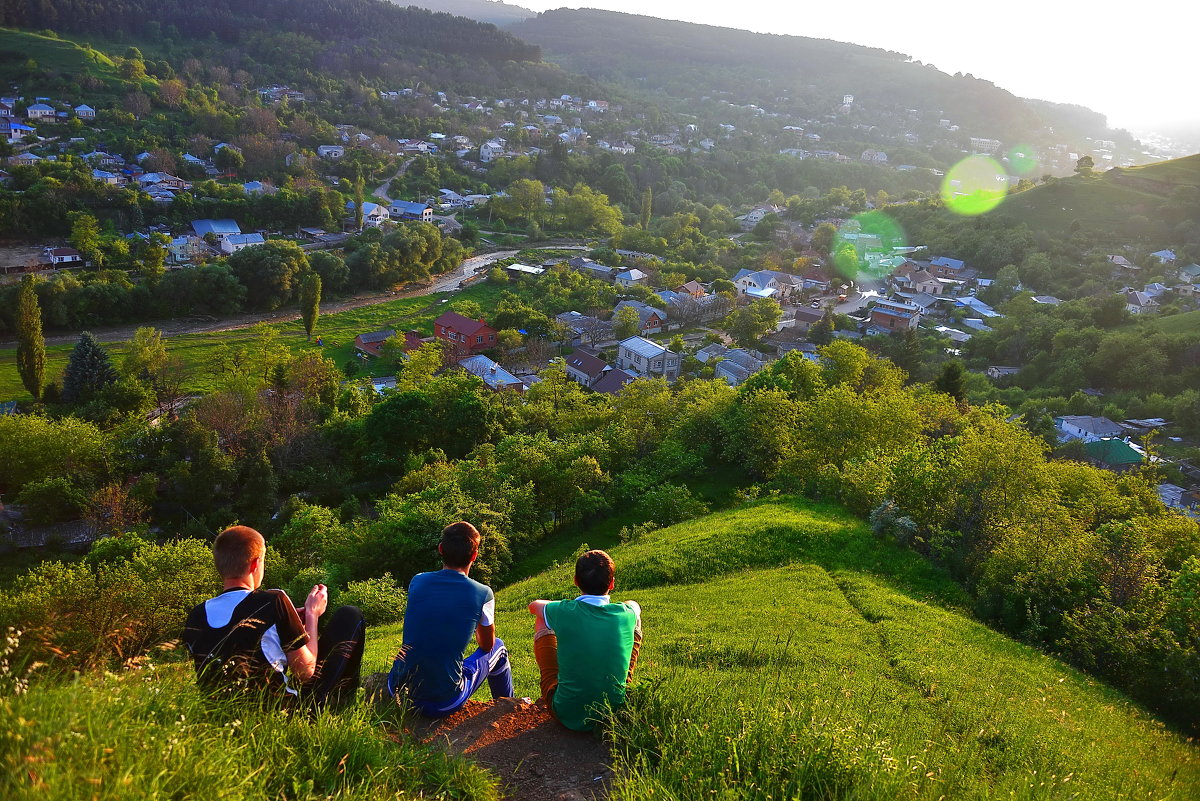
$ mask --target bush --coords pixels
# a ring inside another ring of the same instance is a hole
[[[406,592],[395,580],[390,572],[383,576],[349,583],[345,591],[339,596],[339,604],[357,606],[362,613],[367,624],[374,626],[402,621],[406,607]]]
[[[209,545],[201,540],[182,540],[162,545],[144,544],[125,559],[67,564],[57,561],[42,563],[15,581],[12,590],[0,600],[0,629],[8,625],[26,632],[20,646],[25,655],[73,670],[104,666],[138,657],[151,647],[177,635],[189,610],[219,590]]]
[[[693,497],[685,485],[663,484],[646,491],[638,506],[638,513],[644,520],[652,522],[662,527],[668,526],[706,514],[708,510],[708,505]]]
[[[25,519],[35,525],[47,525],[77,519],[81,516],[88,501],[88,495],[68,478],[59,476],[42,479],[26,484],[15,500],[22,507]]]

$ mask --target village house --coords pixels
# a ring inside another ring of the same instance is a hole
[[[363,227],[378,228],[390,220],[390,214],[388,208],[380,204],[364,201],[362,205],[363,217]],[[354,224],[356,206],[354,201],[347,201],[346,205],[347,217],[347,224]]]
[[[383,343],[395,335],[395,329],[386,329],[357,335],[354,341],[354,347],[356,351],[368,357],[375,358],[379,357]]]
[[[611,367],[595,353],[589,350],[578,348],[565,358],[564,365],[569,377],[584,387],[591,388]]]
[[[317,155],[322,158],[327,159],[334,160],[343,158],[345,154],[345,147],[342,145],[322,145],[317,147]]]
[[[592,386],[593,391],[600,393],[614,395],[618,394],[622,388],[636,379],[636,376],[620,368],[612,368],[605,372],[601,378]]]
[[[73,109],[75,116],[82,120],[93,121],[96,117],[96,110],[88,105],[82,104]]]
[[[922,314],[920,307],[907,302],[887,300],[879,300],[871,310],[870,321],[870,328],[885,333],[900,332],[917,329]]]
[[[1055,417],[1055,426],[1059,433],[1060,441],[1075,440],[1080,440],[1084,442],[1092,442],[1102,439],[1122,436],[1124,432],[1120,425],[1105,417],[1070,415]]]
[[[1126,310],[1131,314],[1136,315],[1146,315],[1156,313],[1160,306],[1159,302],[1152,296],[1144,292],[1132,290],[1127,290],[1123,295]]]
[[[459,367],[480,378],[489,389],[496,392],[510,390],[523,393],[525,389],[525,383],[494,361],[483,355],[475,355],[459,360]]]
[[[665,312],[638,301],[625,300],[618,303],[614,310],[614,320],[622,308],[631,308],[637,313],[639,320],[639,330],[641,334],[652,334],[661,332],[666,324],[666,317]]]
[[[206,238],[210,233],[220,243],[230,236],[240,235],[242,233],[240,227],[236,221],[231,219],[222,219],[218,220],[208,219],[192,221],[193,232],[202,239]]]
[[[52,266],[57,267],[84,266],[84,261],[82,255],[78,250],[68,247],[62,247],[60,248],[45,248],[43,251],[43,258]]]
[[[569,342],[582,342],[586,340],[593,345],[611,339],[613,331],[613,322],[601,320],[599,318],[582,314],[577,311],[571,311],[556,315],[556,320],[572,333]]]
[[[265,244],[265,240],[261,233],[247,233],[245,234],[234,234],[226,236],[221,239],[219,247],[222,252],[226,254],[232,254],[249,247],[252,247]]]
[[[621,287],[626,288],[645,283],[648,278],[647,274],[637,268],[633,268],[624,271],[617,274],[614,280],[615,284]]]
[[[433,218],[433,210],[425,204],[400,200],[394,200],[389,207],[389,214],[391,219],[408,220],[432,222]]]
[[[434,321],[434,334],[437,339],[447,343],[452,352],[460,354],[472,354],[496,346],[496,330],[488,325],[484,319],[473,320],[454,312],[445,312]]]
[[[621,341],[618,348],[618,368],[630,370],[642,375],[661,375],[672,381],[678,377],[681,359],[679,355],[652,341],[639,336],[634,336]]]
[[[44,103],[36,103],[27,107],[26,112],[27,119],[37,121],[48,121],[53,122],[56,117],[56,112],[54,108]]]

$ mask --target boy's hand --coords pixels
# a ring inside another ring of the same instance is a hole
[[[326,610],[328,602],[328,591],[326,585],[318,584],[312,588],[305,601],[304,607],[308,618],[314,620],[320,617]]]

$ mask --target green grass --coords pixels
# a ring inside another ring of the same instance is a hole
[[[1189,312],[1152,318],[1143,323],[1149,327],[1170,334],[1187,334],[1200,335],[1200,309]]]
[[[203,700],[195,689],[191,666],[177,664],[144,670],[85,677],[69,683],[36,685],[27,695],[0,695],[0,797],[13,800],[68,801],[84,798],[150,801],[191,798],[234,799],[374,799],[383,798],[498,799],[495,779],[466,761],[449,758],[396,733],[396,721],[362,706],[348,713],[314,716],[219,705]]]
[[[617,599],[635,598],[645,611],[646,640],[630,709],[615,719],[612,731],[618,770],[616,799],[779,799],[796,798],[911,799],[1193,798],[1200,789],[1200,765],[1195,748],[1113,690],[970,619],[961,609],[968,599],[954,582],[918,555],[874,538],[863,523],[835,507],[783,499],[758,502],[660,530],[609,550],[617,564]],[[572,597],[571,566],[567,558],[538,575],[505,588],[498,594],[498,632],[511,650],[517,695],[537,696],[529,599]],[[385,670],[401,639],[401,626],[375,628],[366,658],[369,669]]]
[[[293,354],[318,349],[316,338],[321,337],[325,343],[319,350],[340,366],[356,358],[353,343],[356,335],[386,328],[395,328],[398,332],[414,329],[431,336],[433,320],[445,311],[455,308],[455,300],[474,300],[488,314],[494,309],[502,288],[482,282],[459,292],[404,298],[319,317],[312,343],[306,340],[301,319],[297,318],[266,324],[279,333],[280,342]],[[171,355],[180,359],[189,372],[184,388],[190,392],[207,392],[216,388],[218,381],[210,366],[218,346],[253,347],[259,337],[252,328],[229,331],[180,335],[166,338],[166,344]],[[0,400],[28,400],[32,397],[24,390],[16,370],[15,348],[0,350]],[[47,346],[46,377],[50,380],[58,380],[66,366],[73,344]],[[377,360],[365,365],[364,375],[384,375],[394,371]],[[119,360],[124,351],[124,342],[112,342],[105,345],[115,360]],[[279,311],[279,317],[290,318],[296,313],[291,308]]]
[[[107,55],[96,49],[86,49],[75,42],[28,31],[0,28],[0,77],[9,82],[25,74],[25,62],[32,57],[39,69],[77,77],[84,74],[90,74],[101,79],[105,85],[105,93],[111,94],[124,88],[115,64]],[[148,77],[143,85],[150,88],[157,83]],[[89,98],[81,98],[74,102],[88,102]]]

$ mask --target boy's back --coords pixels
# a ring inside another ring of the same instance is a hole
[[[584,595],[575,599],[548,603],[544,608],[545,621],[557,637],[558,680],[551,702],[556,717],[569,729],[588,730],[606,704],[615,708],[624,702],[626,683],[629,674],[640,610],[635,602],[612,603],[604,596]]]

